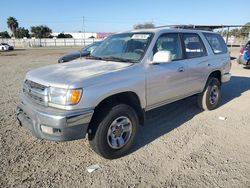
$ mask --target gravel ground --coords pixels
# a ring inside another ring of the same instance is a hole
[[[233,61],[232,71],[233,75],[232,80],[224,85],[221,105],[218,109],[208,112],[201,111],[196,105],[196,97],[191,97],[160,108],[147,113],[146,125],[140,128],[139,134],[136,144],[130,154],[122,158],[114,160],[106,160],[100,157],[91,150],[86,139],[68,142],[55,142],[35,139],[30,133],[18,125],[15,115],[18,94],[21,89],[23,80],[26,72],[34,68],[55,63],[59,56],[73,49],[65,48],[57,49],[22,49],[11,52],[0,52],[0,161],[0,187],[155,187],[250,187],[250,70],[245,68]],[[93,164],[99,164],[101,169],[89,174],[85,168]],[[226,121],[218,120],[219,116],[227,117]],[[231,53],[236,56],[239,50],[235,49]]]

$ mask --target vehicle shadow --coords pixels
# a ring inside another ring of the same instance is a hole
[[[5,53],[9,53],[17,51],[26,51],[26,49],[22,48],[16,48],[13,50],[1,51],[1,52]]]
[[[16,48],[12,51],[26,51],[28,49],[22,48]]]
[[[250,66],[245,66],[242,68],[247,69],[249,70],[250,68]]]
[[[224,84],[223,83],[222,89],[222,93],[220,106],[222,106],[227,103],[234,99],[235,98],[240,97],[242,93],[249,90],[250,88],[250,77],[244,77],[236,76],[232,76],[230,81]]]
[[[146,113],[146,120],[145,125],[140,127],[136,141],[136,142],[131,151],[131,153],[141,148],[150,143],[156,139],[168,133],[174,129],[180,126],[191,119],[196,115],[203,111],[197,106],[197,96],[193,96],[188,98],[172,103],[156,109],[150,111]],[[221,100],[220,107],[229,102],[235,98],[239,97],[241,94],[250,89],[250,78],[246,77],[232,76],[230,82],[225,83],[222,87],[222,96]]]

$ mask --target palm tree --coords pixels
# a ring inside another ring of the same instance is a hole
[[[7,22],[8,28],[12,31],[14,38],[16,34],[16,29],[18,28],[18,24],[17,19],[13,17],[9,17],[7,20]]]
[[[31,31],[34,37],[39,38],[48,38],[50,35],[52,31],[50,28],[45,25],[41,25],[39,26],[33,26],[31,27]]]

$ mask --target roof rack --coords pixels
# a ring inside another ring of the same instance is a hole
[[[154,28],[161,28],[166,27],[178,29],[192,29],[207,30],[211,31],[212,30],[217,29],[236,27],[250,27],[250,26],[238,25],[196,25],[191,24],[187,25],[168,25],[158,26]]]

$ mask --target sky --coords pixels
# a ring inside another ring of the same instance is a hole
[[[128,30],[132,29],[135,24],[147,22],[152,22],[157,26],[163,25],[184,24],[232,24],[241,25],[250,22],[250,14],[249,10],[250,0],[170,0],[85,0],[14,0],[9,1],[2,1],[0,5],[0,31],[9,31],[6,22],[8,17],[11,16],[15,17],[18,21],[20,27],[24,27],[30,29],[30,26],[45,25],[51,28],[53,32],[75,32],[83,30],[83,18],[86,32],[115,32]]]

